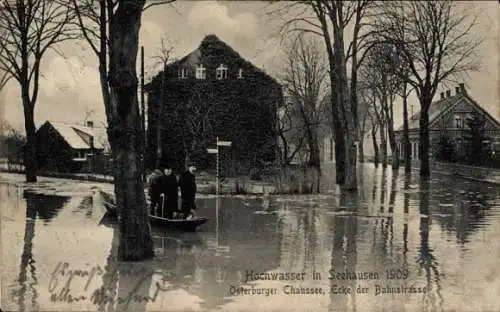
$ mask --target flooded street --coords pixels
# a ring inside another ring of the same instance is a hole
[[[93,184],[66,180],[46,179],[27,189],[19,175],[0,174],[2,258],[3,272],[1,293],[3,309],[9,311],[347,311],[499,311],[500,277],[500,196],[498,185],[475,182],[443,175],[434,175],[429,183],[420,183],[417,176],[406,177],[402,169],[396,176],[390,169],[383,170],[367,165],[360,172],[362,188],[355,194],[344,193],[329,185],[324,187],[331,190],[320,195],[268,196],[198,197],[198,214],[210,218],[196,233],[175,233],[152,227],[156,256],[152,261],[124,263],[115,260],[119,234],[113,220],[103,219],[104,209],[93,194]]]

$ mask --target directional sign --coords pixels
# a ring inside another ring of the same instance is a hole
[[[218,141],[217,144],[219,146],[231,146],[232,144],[232,142],[230,141]]]
[[[219,152],[217,151],[219,150],[210,148],[206,150],[208,151],[207,152],[210,154],[216,154]]]

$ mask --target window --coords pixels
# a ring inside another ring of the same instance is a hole
[[[462,128],[462,119],[460,115],[455,115],[455,128]]]
[[[243,77],[243,69],[241,68],[239,68],[238,75],[238,79],[242,79]]]
[[[183,78],[187,78],[187,69],[185,68],[180,68],[178,71],[178,78],[185,79]]]
[[[227,79],[228,68],[227,67],[225,64],[221,64],[216,70],[216,79],[218,80]]]
[[[196,69],[196,79],[206,79],[206,68],[202,65],[204,64],[199,64]]]

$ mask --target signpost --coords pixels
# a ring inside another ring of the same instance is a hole
[[[217,194],[216,201],[216,242],[218,248],[219,246],[219,240],[218,236],[219,228],[219,196],[219,166],[219,146],[225,147],[229,147],[233,144],[232,143],[231,141],[220,141],[218,137],[216,139],[216,148],[208,148],[207,151],[210,154],[216,154],[216,196]]]
[[[233,145],[231,141],[220,141],[218,136],[216,139],[216,148],[208,148],[207,151],[210,154],[217,154],[216,157],[216,195],[219,195],[219,184],[220,186],[219,179],[219,166],[220,168],[219,161],[220,163],[219,156],[219,146],[225,147],[229,147]]]

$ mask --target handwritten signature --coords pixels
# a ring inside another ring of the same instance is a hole
[[[52,273],[48,288],[51,302],[65,302],[69,303],[88,300],[94,304],[99,305],[116,302],[127,305],[131,302],[155,302],[160,292],[165,292],[172,288],[164,286],[168,279],[174,275],[170,272],[147,272],[146,269],[133,270],[127,269],[119,269],[119,275],[133,275],[135,283],[129,292],[123,297],[119,296],[115,300],[115,296],[108,293],[109,287],[108,283],[103,284],[102,286],[92,292],[90,296],[80,295],[75,295],[71,290],[71,284],[75,277],[84,278],[85,284],[83,291],[86,292],[94,277],[103,275],[104,274],[108,275],[110,280],[116,280],[113,276],[117,276],[118,271],[117,267],[110,271],[106,271],[98,265],[85,270],[79,269],[70,269],[68,262],[60,262]],[[147,281],[151,282],[155,276],[161,277],[161,282],[155,281],[153,295],[139,295],[138,293],[142,285]],[[57,291],[62,278],[62,287]]]

